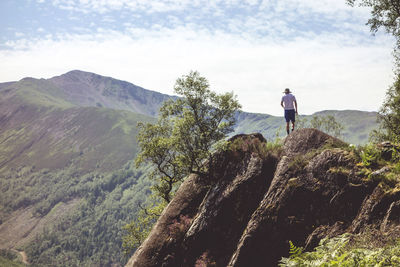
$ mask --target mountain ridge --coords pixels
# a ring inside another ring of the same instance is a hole
[[[42,104],[68,106],[72,105],[86,107],[84,106],[102,107],[120,110],[126,110],[154,117],[157,115],[159,108],[166,99],[176,99],[177,97],[160,93],[155,91],[145,89],[128,82],[89,72],[77,70],[73,70],[64,74],[47,79],[24,78],[17,82],[4,83],[0,84],[0,91],[5,88],[12,86],[25,87],[38,87],[37,83],[41,84],[41,88],[36,88],[36,94],[41,95],[41,100]],[[370,131],[378,128],[377,117],[377,112],[353,110],[327,110],[315,112],[311,115],[299,115],[300,120],[309,119],[315,116],[323,116],[330,115],[334,116],[336,120],[344,126],[342,138],[347,142],[355,144],[365,144],[368,140]],[[284,125],[284,120],[281,116],[277,116],[260,113],[251,113],[242,111],[236,114],[237,122],[234,134],[260,132],[269,140],[285,136]],[[23,90],[26,95],[33,95],[32,90]]]

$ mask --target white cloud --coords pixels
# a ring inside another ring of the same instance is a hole
[[[191,70],[197,70],[208,78],[213,88],[219,92],[233,91],[237,94],[246,111],[258,112],[281,115],[281,110],[279,104],[282,90],[287,87],[291,88],[298,98],[300,112],[306,114],[325,109],[350,109],[377,110],[391,81],[391,54],[392,40],[381,36],[374,42],[363,44],[342,33],[327,33],[320,35],[311,35],[281,42],[267,38],[249,38],[220,31],[211,32],[205,29],[180,26],[174,29],[158,27],[152,30],[137,28],[131,28],[127,34],[100,28],[96,34],[64,35],[38,40],[29,40],[25,39],[8,43],[14,50],[0,51],[0,81],[18,80],[26,76],[50,78],[76,68],[129,81],[149,89],[171,94],[174,82],[177,78]]]
[[[354,13],[366,14],[366,9],[352,8],[347,5],[344,0],[255,0],[247,0],[243,1],[235,0],[212,0],[214,1],[205,0],[127,0],[51,0],[54,6],[61,8],[66,9],[84,12],[95,12],[104,13],[109,11],[122,10],[126,10],[153,13],[158,12],[164,13],[174,11],[182,11],[189,8],[201,8],[202,11],[218,13],[223,7],[234,8],[244,8],[259,7],[261,11],[273,9],[277,12],[280,13],[294,10],[297,14],[305,14],[311,12],[319,13],[327,15],[331,15],[337,18],[347,13],[356,14]],[[44,2],[41,0],[36,0],[39,2]]]

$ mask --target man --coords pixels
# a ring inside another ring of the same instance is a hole
[[[295,114],[298,114],[297,106],[297,102],[295,97],[291,92],[289,88],[286,88],[284,92],[286,94],[282,97],[281,104],[281,105],[284,109],[284,116],[287,123],[286,129],[287,131],[288,136],[289,134],[289,128],[290,120],[292,123],[292,131],[294,131],[295,125]]]

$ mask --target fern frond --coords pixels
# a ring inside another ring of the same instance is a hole
[[[295,246],[291,240],[289,240],[289,252],[290,258],[294,258],[299,256],[303,251],[303,249],[304,248]]]

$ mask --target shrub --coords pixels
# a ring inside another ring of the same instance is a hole
[[[378,166],[378,162],[382,159],[380,151],[373,145],[368,145],[364,147],[360,154],[363,165],[366,167],[374,168]]]
[[[289,258],[282,258],[279,265],[282,266],[345,266],[399,266],[400,262],[400,242],[398,241],[393,244],[384,247],[364,248],[358,244],[350,244],[350,240],[353,235],[347,234],[346,234],[330,239],[322,239],[318,247],[317,246],[313,252],[301,252],[301,248],[298,248],[291,244]]]

